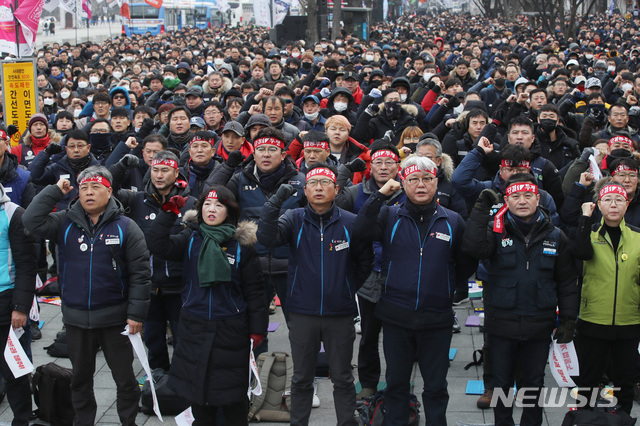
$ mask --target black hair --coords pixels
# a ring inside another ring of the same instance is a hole
[[[67,144],[70,139],[82,140],[86,142],[88,145],[89,141],[89,136],[85,131],[78,129],[70,129],[67,133],[67,139],[66,137],[67,142]]]
[[[517,173],[509,177],[505,183],[505,188],[515,183],[530,183],[535,185],[538,186],[538,184],[535,178],[532,174],[526,173]]]
[[[503,148],[500,152],[500,158],[502,159],[511,161],[514,164],[518,164],[524,161],[531,161],[532,156],[529,150],[521,145],[510,144]]]
[[[168,143],[166,139],[163,135],[159,134],[151,134],[144,138],[141,144],[143,150],[146,145],[146,144],[151,143],[157,142],[161,143],[163,151],[164,150],[166,150],[168,146]]]
[[[514,117],[510,122],[508,128],[508,132],[510,132],[514,125],[515,126],[529,126],[532,132],[534,131],[534,127],[533,123],[530,119],[525,116],[521,115]]]
[[[203,223],[202,208],[205,201],[210,191],[214,190],[216,191],[219,202],[227,207],[227,217],[224,223],[227,223],[235,226],[240,216],[240,208],[232,191],[225,187],[219,185],[215,185],[205,189],[198,198],[195,205],[195,208],[197,212],[197,220],[199,224]]]
[[[399,157],[399,152],[397,148],[392,144],[385,142],[381,141],[377,141],[373,143],[372,143],[369,148],[371,156],[376,152],[382,150],[388,150],[392,152],[397,156]]]
[[[179,111],[184,111],[186,114],[188,119],[190,120],[191,118],[191,114],[187,108],[186,106],[176,106],[169,111],[168,116],[168,121],[170,121],[173,114]]]

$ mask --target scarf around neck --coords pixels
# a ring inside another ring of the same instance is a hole
[[[203,237],[203,241],[198,260],[198,276],[200,283],[200,287],[211,287],[216,284],[231,281],[231,266],[221,246],[225,243],[231,240],[236,229],[234,225],[224,223],[217,226],[211,226],[201,222],[199,229]]]

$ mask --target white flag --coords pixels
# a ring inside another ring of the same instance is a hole
[[[16,379],[32,372],[34,369],[33,365],[25,353],[13,328],[10,325],[9,329],[9,333],[4,353],[5,360]]]

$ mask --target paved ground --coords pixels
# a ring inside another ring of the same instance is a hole
[[[450,400],[448,408],[448,426],[455,426],[460,422],[472,424],[492,424],[493,416],[490,410],[480,410],[475,407],[477,396],[465,395],[467,380],[481,380],[482,368],[473,367],[465,371],[464,366],[471,361],[473,350],[482,347],[482,338],[477,327],[468,327],[462,326],[462,333],[453,335],[452,348],[458,349],[448,373]],[[115,425],[119,423],[115,407],[115,388],[108,368],[101,353],[98,354],[95,379],[95,390],[98,407],[97,425]],[[45,321],[42,331],[44,337],[32,345],[35,366],[53,361],[70,368],[69,359],[55,359],[47,355],[43,348],[51,343],[62,326],[60,309],[56,306],[41,304],[41,319]],[[335,424],[332,400],[332,387],[329,379],[319,379],[319,388],[318,393],[322,405],[312,411],[311,424],[320,426]],[[271,322],[281,322],[275,333],[270,334],[270,350],[289,350],[287,331],[280,308],[277,314],[270,317]],[[567,409],[561,408],[545,409],[545,425],[554,426],[560,425]],[[473,312],[472,303],[467,303],[455,308],[461,324],[464,324],[468,315]],[[13,418],[6,399],[0,405],[0,422],[9,422]],[[139,413],[137,425],[160,425],[159,419]],[[415,382],[415,392],[419,395],[422,388],[422,379],[418,373]],[[139,377],[144,377],[144,372],[136,359],[135,370]],[[553,381],[547,369],[546,382],[548,386],[553,385]],[[165,424],[175,424],[173,418],[169,417],[165,419]],[[640,415],[637,404],[634,408],[634,416]],[[357,352],[353,352],[355,365]]]
[[[55,42],[61,43],[68,42],[72,45],[80,44],[88,40],[92,42],[101,42],[107,39],[121,35],[122,31],[122,25],[117,21],[108,25],[105,23],[90,27],[87,32],[87,28],[69,29],[56,29],[56,34],[45,36],[43,32],[39,31],[36,38],[36,48],[40,48],[47,43],[51,44]]]

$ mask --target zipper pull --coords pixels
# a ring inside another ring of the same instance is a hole
[[[423,215],[422,216],[421,214],[420,219],[421,224],[424,220],[423,219]]]
[[[112,266],[114,271],[117,271],[117,265],[115,259],[112,259]]]
[[[91,243],[90,250],[92,253],[93,251],[93,243]]]
[[[527,260],[527,262],[526,269],[529,270],[529,260]]]

